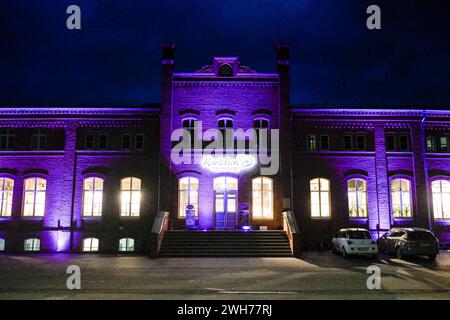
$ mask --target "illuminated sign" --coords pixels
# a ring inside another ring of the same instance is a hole
[[[249,155],[239,155],[235,157],[231,156],[215,156],[210,155],[202,157],[202,166],[208,170],[212,172],[221,173],[238,173],[242,171],[247,170],[253,167],[256,163],[255,158]]]

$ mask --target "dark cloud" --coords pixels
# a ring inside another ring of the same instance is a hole
[[[214,55],[238,55],[242,62],[259,71],[275,71],[274,46],[279,40],[291,43],[292,77],[292,104],[319,105],[450,105],[450,43],[449,38],[450,4],[448,0],[421,1],[405,0],[388,1],[282,0],[164,0],[98,0],[43,0],[38,1],[16,0],[2,2],[0,10],[0,104],[138,104],[160,100],[160,43],[174,40],[177,45],[177,70],[190,71],[210,62]],[[69,4],[78,4],[82,10],[82,30],[75,32],[65,29],[66,9]],[[370,31],[365,27],[366,9],[369,4],[378,4],[382,10],[382,30]]]

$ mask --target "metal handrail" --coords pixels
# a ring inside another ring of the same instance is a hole
[[[161,211],[157,214],[151,230],[151,246],[150,257],[158,257],[160,249],[163,239],[165,231],[167,231],[169,227],[169,216],[170,216],[169,212]]]
[[[283,229],[286,233],[288,237],[291,249],[291,251],[294,257],[300,257],[301,253],[300,238],[300,233],[296,220],[294,213],[291,211],[286,211],[282,213],[283,217]]]

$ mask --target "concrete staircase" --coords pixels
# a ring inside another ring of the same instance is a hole
[[[284,231],[181,231],[166,231],[163,240],[159,256],[162,257],[291,257],[292,255],[288,239]]]

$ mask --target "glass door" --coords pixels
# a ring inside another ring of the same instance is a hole
[[[216,229],[236,229],[236,219],[237,197],[237,179],[230,177],[219,177],[214,179],[215,205],[215,221]]]

